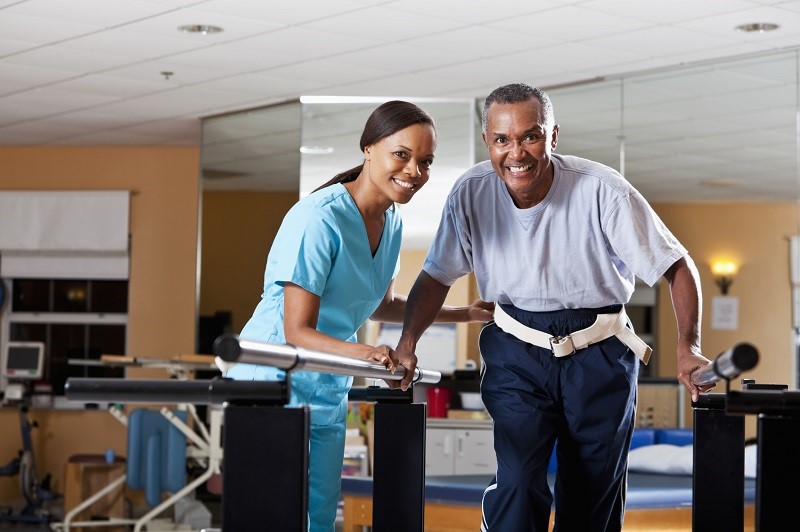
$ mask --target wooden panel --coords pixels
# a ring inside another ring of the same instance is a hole
[[[636,427],[647,428],[673,428],[679,426],[678,414],[679,394],[686,392],[679,384],[655,384],[639,383],[636,423]]]
[[[64,496],[64,510],[65,514],[124,474],[126,466],[124,462],[105,463],[102,456],[95,461],[70,461],[65,465]],[[124,484],[117,489],[106,495],[78,515],[74,521],[87,521],[97,517],[124,517]],[[121,530],[125,530],[124,526]]]

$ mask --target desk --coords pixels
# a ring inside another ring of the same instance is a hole
[[[625,532],[654,530],[667,531],[683,531],[692,529],[692,476],[629,473],[625,520]],[[483,475],[464,475],[460,476],[425,477],[425,513],[424,520],[426,532],[473,532],[480,529],[481,514],[480,505],[483,492],[492,476]],[[342,491],[344,502],[344,532],[361,532],[363,526],[372,526],[372,482],[370,477],[343,477],[342,482]],[[754,531],[754,514],[755,482],[749,478],[745,483],[744,531]],[[552,487],[553,476],[547,477]]]

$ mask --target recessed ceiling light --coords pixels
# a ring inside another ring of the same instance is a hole
[[[203,35],[222,32],[223,30],[221,27],[209,25],[183,25],[178,28],[178,30],[184,33],[199,33]]]
[[[304,154],[320,155],[325,154],[329,154],[334,152],[334,148],[329,146],[308,146],[304,145],[300,147],[300,152]]]
[[[772,23],[750,23],[748,24],[743,24],[736,27],[736,31],[745,32],[754,32],[763,33],[776,30],[779,28],[779,25]]]
[[[308,155],[326,155],[333,152],[333,146],[300,146],[300,153],[304,153]]]

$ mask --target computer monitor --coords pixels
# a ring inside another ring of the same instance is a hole
[[[44,353],[45,345],[41,342],[11,341],[6,344],[6,350],[2,372],[3,376],[10,380],[34,380],[39,379],[43,376]]]

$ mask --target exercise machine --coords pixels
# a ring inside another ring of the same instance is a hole
[[[32,383],[42,377],[45,345],[40,342],[7,342],[7,349],[3,358],[2,375],[8,382],[3,400],[4,404],[14,404],[18,407],[21,436],[23,447],[18,456],[0,470],[0,475],[9,476],[18,475],[20,491],[26,503],[19,513],[14,513],[10,507],[0,513],[0,522],[25,523],[46,523],[50,521],[50,513],[46,506],[48,502],[57,498],[56,494],[50,490],[50,474],[40,481],[37,468],[31,435],[32,431],[37,425],[29,420],[27,414],[31,403]]]

